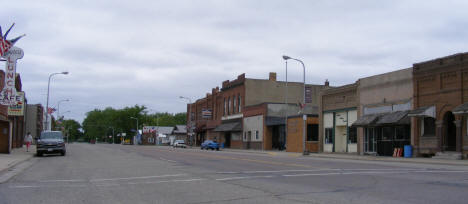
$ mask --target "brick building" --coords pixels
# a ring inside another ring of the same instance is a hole
[[[308,95],[310,99],[303,110],[300,110],[297,102],[302,101],[304,88],[302,83],[291,82],[287,83],[276,80],[276,73],[270,73],[269,79],[255,79],[245,78],[245,74],[239,75],[236,79],[231,81],[227,80],[222,83],[221,89],[217,87],[213,89],[211,93],[206,94],[206,97],[199,99],[194,103],[187,106],[188,114],[187,118],[190,124],[190,117],[194,122],[197,145],[206,139],[215,140],[224,144],[225,147],[248,149],[263,149],[265,150],[276,149],[284,150],[288,144],[285,132],[285,118],[297,115],[302,111],[311,116],[317,117],[318,113],[318,94],[324,85],[307,85]],[[302,145],[298,147],[289,146],[291,151],[302,151]],[[287,100],[285,97],[287,93]]]
[[[413,125],[411,129],[413,137],[412,143],[416,154],[427,154],[432,155],[441,152],[456,152],[459,156],[468,154],[468,143],[466,111],[466,103],[468,103],[468,53],[461,53],[449,56],[414,64],[413,69],[414,97],[413,104],[414,110],[409,113],[412,118]]]
[[[8,112],[9,109],[8,106],[0,105],[0,153],[10,153],[12,148],[17,148],[22,147],[24,138],[24,112],[26,111],[22,111],[19,115],[9,115]],[[22,87],[21,78],[19,74],[16,74],[15,83],[15,87],[17,92],[22,92]],[[2,90],[5,84],[4,78],[6,73],[2,70],[0,70],[0,90]],[[25,96],[22,104],[23,108],[27,103]]]

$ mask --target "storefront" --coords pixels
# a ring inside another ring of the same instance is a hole
[[[409,111],[397,111],[391,113],[375,114],[365,115],[359,118],[353,125],[355,127],[362,127],[364,132],[363,149],[364,153],[367,154],[383,156],[392,156],[396,148],[404,148],[405,145],[411,145],[411,133],[410,120],[407,115]]]
[[[358,145],[357,128],[351,125],[357,120],[358,113],[357,110],[358,104],[357,87],[357,83],[327,89],[323,91],[321,98],[321,105],[320,126],[320,131],[321,151],[326,152],[355,153],[358,151]]]
[[[324,152],[332,152],[353,153],[357,152],[357,134],[356,127],[350,126],[357,120],[357,112],[355,108],[350,108],[352,109],[327,112],[324,113],[324,127],[323,125],[325,135],[324,140]]]

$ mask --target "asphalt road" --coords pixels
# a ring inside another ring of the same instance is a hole
[[[56,156],[39,157],[29,161],[30,166],[6,183],[0,184],[0,203],[160,203],[317,203],[468,203],[468,166],[454,166],[372,161],[362,161],[293,156],[286,154],[263,154],[221,151],[210,151],[195,149],[175,149],[166,147],[144,146],[129,146],[102,144],[70,144],[66,157]]]

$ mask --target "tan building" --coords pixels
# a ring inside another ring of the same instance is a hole
[[[442,152],[453,152],[456,157],[460,158],[462,154],[466,157],[468,153],[467,119],[466,117],[468,98],[468,53],[461,53],[449,56],[414,64],[413,67],[414,99],[413,103],[414,109],[410,114],[414,123],[411,130],[414,137],[412,142],[414,145],[414,150],[416,154],[424,154],[431,155]]]
[[[358,89],[359,105],[358,110],[359,116],[357,121],[352,124],[358,128],[359,153],[372,154],[383,156],[392,156],[395,148],[404,148],[404,145],[411,145],[411,135],[410,131],[411,125],[410,119],[407,115],[412,108],[413,86],[412,68],[409,68],[359,79],[358,84]]]
[[[322,91],[321,96],[320,112],[321,112],[319,119],[320,125],[319,135],[320,135],[321,152],[333,152],[352,153],[356,153],[358,148],[357,146],[358,142],[357,138],[356,127],[351,126],[357,118],[357,108],[359,104],[357,94],[357,83],[337,87],[329,88]]]

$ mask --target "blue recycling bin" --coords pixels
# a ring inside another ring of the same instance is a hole
[[[411,158],[412,156],[412,146],[410,145],[405,145],[404,148],[404,157],[407,158]]]

